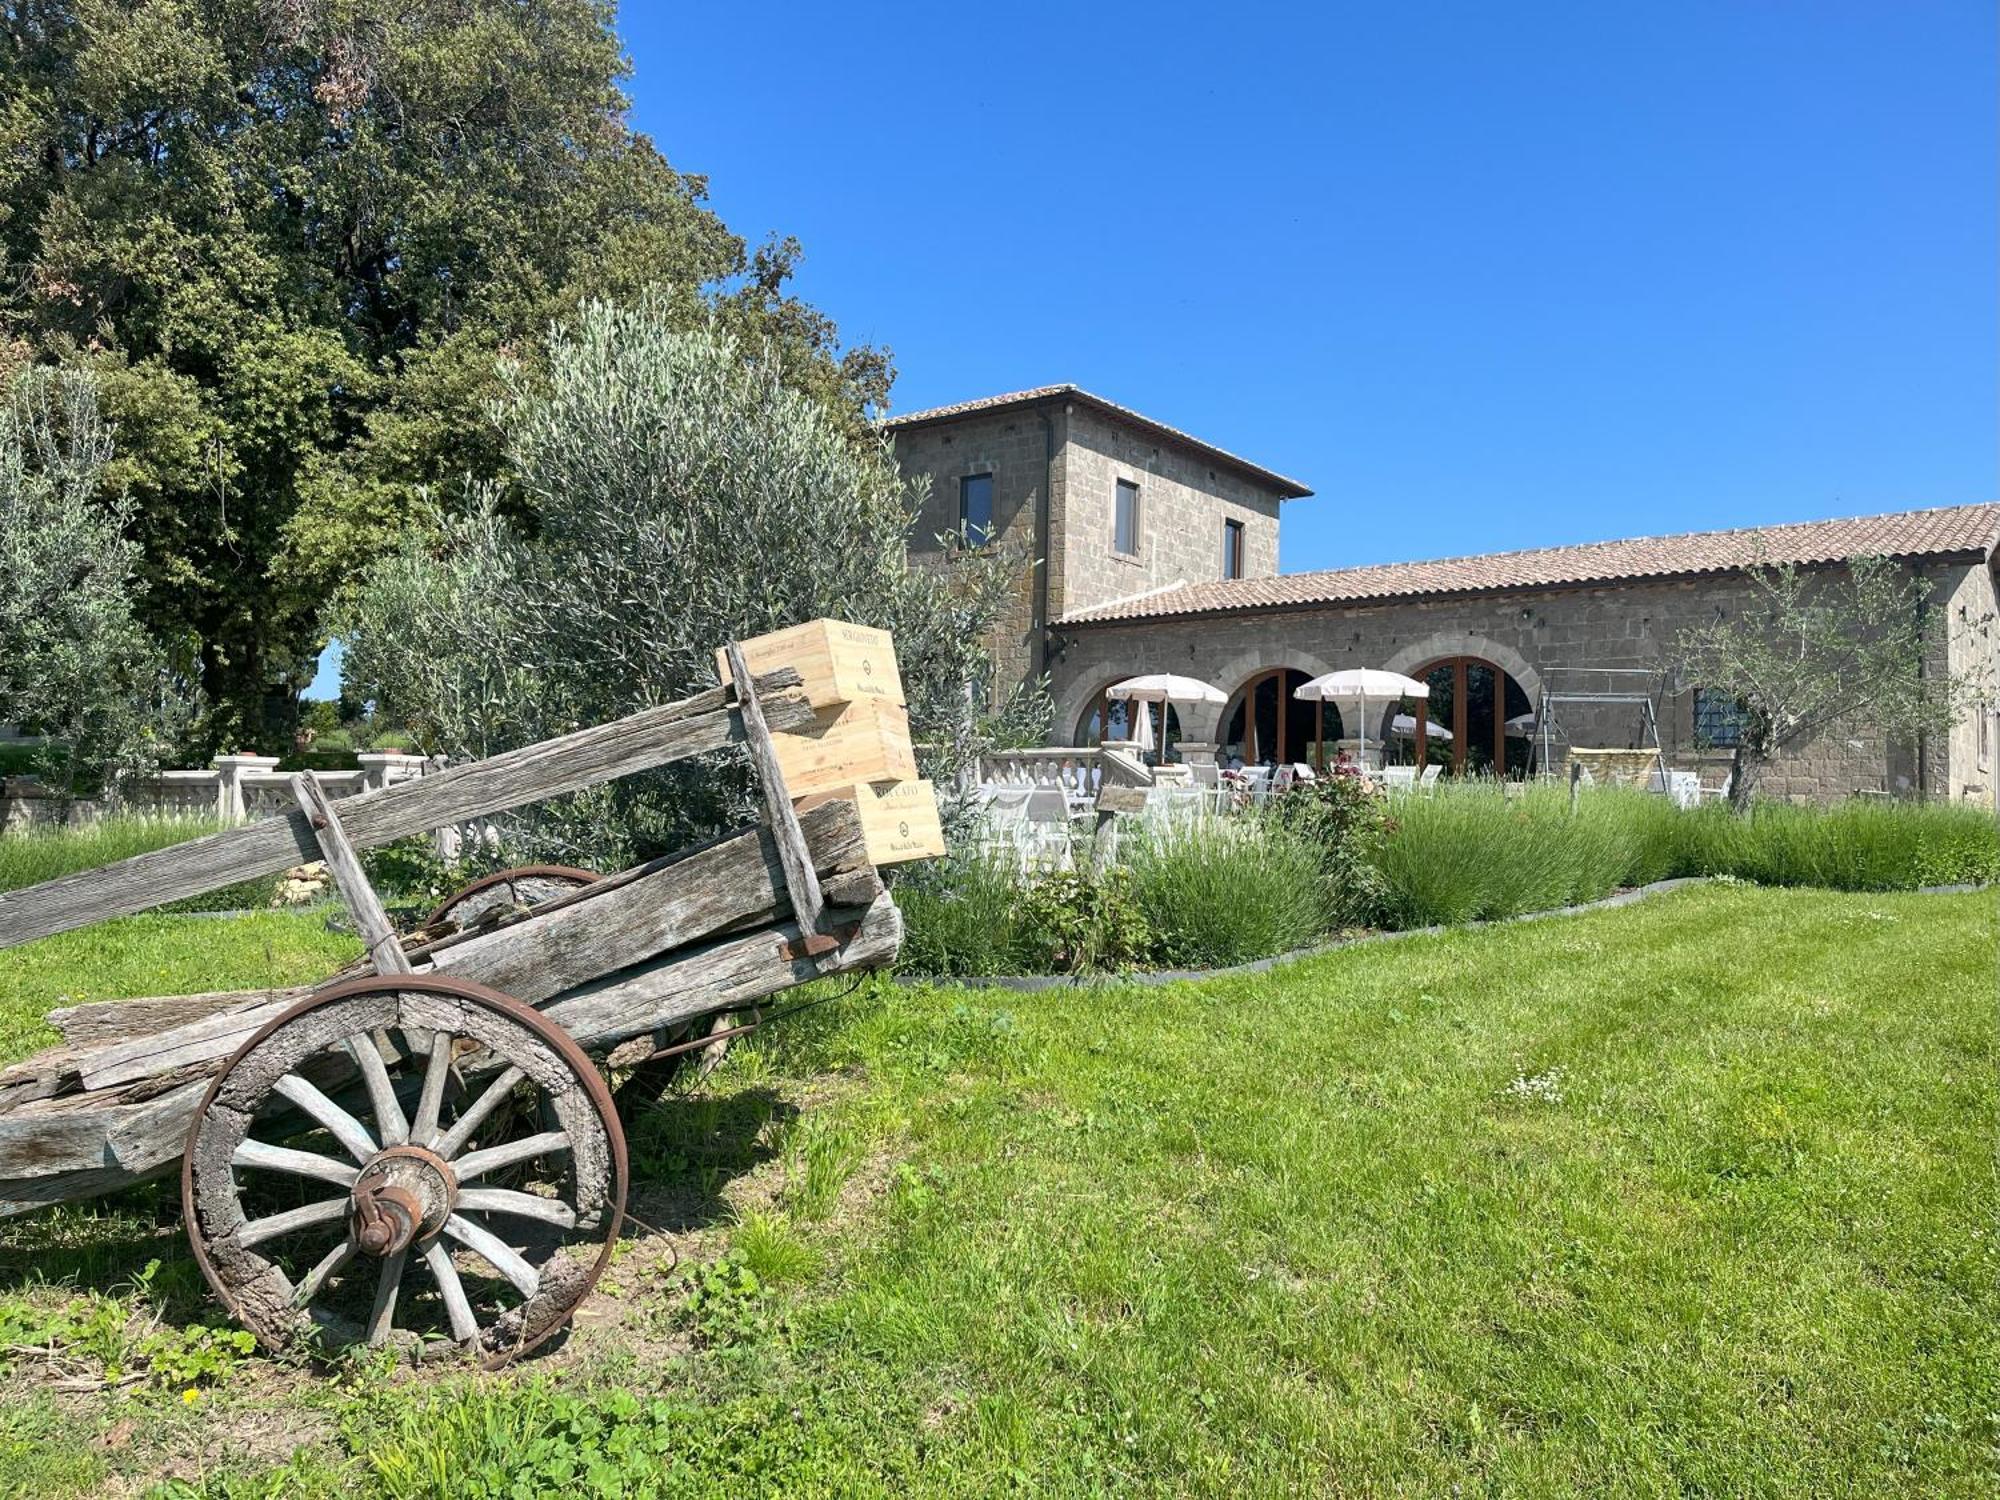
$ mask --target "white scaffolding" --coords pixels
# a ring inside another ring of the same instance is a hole
[[[1631,706],[1639,710],[1642,742],[1637,748],[1652,750],[1659,788],[1664,792],[1669,785],[1658,723],[1660,674],[1645,668],[1560,667],[1544,667],[1537,723],[1540,774],[1553,775],[1557,746],[1576,748],[1559,711],[1561,705]]]

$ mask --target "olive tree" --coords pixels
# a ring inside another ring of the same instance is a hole
[[[768,350],[743,347],[719,327],[679,329],[657,301],[590,305],[554,334],[533,378],[515,375],[494,414],[512,483],[483,489],[455,522],[435,517],[368,573],[341,623],[349,689],[401,718],[429,750],[478,756],[683,697],[716,682],[715,647],[815,617],[834,616],[894,631],[919,754],[927,772],[943,781],[990,740],[1046,713],[1045,694],[1018,695],[997,718],[981,710],[991,628],[1029,560],[993,549],[948,548],[940,559],[912,562],[905,548],[921,496],[876,437],[860,437],[826,404],[786,384]],[[750,781],[734,758],[717,758],[576,798],[532,828],[539,841],[576,857],[615,861],[709,834],[750,813]]]
[[[124,497],[104,499],[104,472],[112,457],[111,433],[100,415],[94,381],[85,374],[30,367],[15,371],[0,402],[0,722],[13,722],[42,736],[37,768],[65,802],[117,771],[154,762],[187,723],[190,701],[158,646],[137,619],[139,546],[125,534],[132,512]]]
[[[1740,721],[1731,772],[1730,805],[1738,812],[1748,811],[1762,771],[1773,758],[1835,729],[1866,723],[1892,738],[1907,739],[1954,724],[1978,685],[1962,674],[1926,670],[1927,645],[1937,622],[1929,607],[1930,583],[1883,557],[1860,557],[1838,570],[1808,570],[1789,565],[1748,569],[1749,600],[1737,613],[1682,632],[1672,646],[1672,662],[1680,680],[1734,700]]]

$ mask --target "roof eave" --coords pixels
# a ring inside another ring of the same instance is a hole
[[[1061,618],[1054,623],[1058,630],[1128,626],[1157,622],[1223,618],[1251,613],[1291,614],[1368,608],[1414,602],[1449,601],[1607,588],[1636,584],[1665,584],[1744,574],[1749,566],[1733,566],[1541,583],[1523,583],[1459,589],[1413,591],[1304,600],[1210,606],[1199,609],[1102,618]],[[1893,561],[1949,563],[1989,563],[1994,550],[1990,547],[1933,552],[1888,554]],[[1792,562],[1791,567],[1833,567],[1852,559],[1824,559]]]
[[[1310,498],[1314,492],[1300,482],[1266,468],[1077,387],[1063,387],[968,411],[919,412],[904,418],[886,417],[878,425],[886,432],[912,431],[988,416],[1061,404],[1079,403],[1122,423],[1142,429],[1160,440],[1192,452],[1220,467],[1226,467],[1276,492],[1281,500]]]

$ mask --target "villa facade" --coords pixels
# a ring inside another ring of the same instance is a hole
[[[1736,728],[1732,703],[1666,676],[1667,651],[1681,629],[1742,610],[1750,596],[1746,567],[1782,563],[1832,570],[1861,555],[1890,556],[1931,583],[1925,672],[1966,674],[1985,685],[1986,700],[1950,730],[1900,744],[1864,727],[1824,736],[1771,766],[1761,785],[1769,794],[1823,800],[1859,793],[1915,794],[1994,803],[2000,788],[1995,560],[2000,504],[1968,505],[1864,517],[1292,574],[1278,573],[1279,506],[1309,493],[1302,484],[1073,387],[1059,386],[914,414],[887,423],[906,473],[929,475],[932,494],[912,549],[962,527],[1038,560],[996,645],[1001,690],[1046,673],[1056,704],[1054,743],[1083,746],[1123,729],[1122,708],[1103,697],[1111,683],[1140,673],[1171,672],[1215,684],[1227,704],[1176,707],[1171,729],[1188,754],[1257,761],[1311,761],[1358,731],[1291,694],[1307,678],[1349,667],[1385,668],[1430,684],[1427,731],[1404,721],[1406,757],[1442,759],[1453,771],[1519,776],[1561,769],[1569,747],[1642,748],[1657,739],[1668,766],[1697,771],[1710,788],[1726,778]],[[1368,736],[1394,734],[1393,706]]]

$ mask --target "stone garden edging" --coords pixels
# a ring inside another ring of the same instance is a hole
[[[1719,876],[1674,877],[1614,893],[1593,901],[1506,917],[1455,924],[1436,924],[1417,928],[1364,932],[1236,965],[1207,969],[1152,970],[1108,975],[1072,975],[929,977],[899,973],[890,976],[898,984],[1035,992],[1056,989],[1100,989],[1130,985],[1151,986],[1260,973],[1309,958],[1367,944],[1540,920],[1623,906],[1686,887],[1716,882]],[[1915,892],[1847,893],[1843,894],[1909,894],[1932,895],[1973,893],[1989,887],[1973,883],[1920,887]]]

